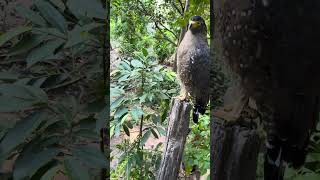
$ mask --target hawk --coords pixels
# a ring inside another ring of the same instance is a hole
[[[267,135],[265,162],[265,180],[282,180],[285,166],[289,163],[296,167],[303,165],[306,157],[310,134],[315,127],[319,109],[320,56],[319,51],[320,33],[320,2],[316,0],[214,0],[215,24],[216,30],[214,38],[216,47],[220,49],[218,55],[228,64],[230,68],[240,79],[245,95],[255,100],[258,110],[261,115]]]
[[[188,25],[188,29],[185,35],[178,48],[177,53],[177,72],[179,80],[180,80],[181,90],[179,98],[181,100],[186,100],[191,99],[194,105],[193,114],[193,120],[196,124],[198,121],[198,113],[204,114],[209,100],[209,63],[210,53],[208,44],[207,39],[207,28],[205,22],[203,18],[198,16],[191,17]]]

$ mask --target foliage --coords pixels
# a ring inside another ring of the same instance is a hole
[[[172,96],[176,95],[178,90],[175,73],[158,64],[156,60],[146,49],[141,49],[142,53],[136,52],[134,56],[122,60],[117,67],[111,74],[112,79],[111,86],[111,136],[119,136],[121,132],[121,128],[125,134],[130,137],[130,130],[139,125],[140,131],[138,137],[131,143],[123,140],[122,145],[117,146],[123,153],[119,160],[119,167],[112,173],[122,174],[124,178],[140,176],[141,172],[145,173],[141,176],[148,179],[155,175],[158,164],[154,163],[159,162],[161,153],[159,150],[160,144],[152,151],[147,149],[143,150],[145,144],[152,134],[155,139],[165,135],[165,131],[163,122],[166,120],[169,107],[169,101]],[[159,159],[155,162],[154,158]],[[144,168],[142,172],[140,167]]]
[[[294,169],[294,168],[290,166],[286,169],[284,178],[287,180],[318,180],[320,177],[319,172],[320,174],[320,122],[318,122],[316,130],[312,135],[310,139],[310,144],[308,150],[308,154],[304,166],[299,169]],[[260,153],[258,163],[257,175],[257,179],[262,180],[263,180],[263,162],[264,158],[263,157],[263,153]]]
[[[189,10],[184,12],[185,6],[185,1],[177,0],[173,1],[161,0],[163,1],[149,0],[113,0],[111,6],[111,43],[114,48],[118,48],[122,54],[122,58],[116,69],[111,74],[112,83],[111,86],[111,136],[120,136],[122,131],[128,136],[132,136],[130,132],[138,126],[140,130],[138,137],[132,141],[123,140],[117,147],[121,150],[122,154],[117,168],[113,170],[113,178],[128,178],[139,179],[144,178],[149,179],[153,179],[160,162],[160,144],[154,149],[145,149],[144,145],[151,135],[155,138],[165,135],[166,120],[169,108],[170,99],[177,94],[178,90],[175,73],[163,66],[159,65],[167,58],[174,54],[179,38],[180,31],[186,26],[190,17],[194,15],[202,15],[209,25],[209,0],[202,1],[194,0],[189,1],[190,3]],[[203,148],[203,155],[205,152],[205,147],[208,153],[209,148],[190,142],[190,146],[186,148],[190,156],[187,156],[188,160],[197,159],[194,161],[207,158],[203,156],[192,157],[190,152],[195,151],[194,147],[199,147]],[[205,135],[198,131],[194,130],[196,134],[191,137],[195,138],[199,135]],[[208,164],[201,165],[201,169],[206,172]],[[197,142],[201,143],[206,140],[201,139]],[[210,121],[204,117],[206,123]],[[207,133],[208,129],[204,131]]]
[[[138,179],[142,176],[140,176],[141,168],[140,170],[141,167],[144,174],[142,175],[143,179],[156,179],[156,177],[155,176],[159,167],[162,156],[162,152],[160,149],[162,143],[157,144],[155,148],[151,150],[146,149],[141,153],[138,152],[133,150],[134,144],[129,145],[131,143],[126,140],[121,144],[117,145],[117,147],[123,151],[123,155],[122,156],[123,160],[118,164],[116,169],[112,172],[111,177],[111,179],[117,179],[121,178],[132,179]]]
[[[119,43],[121,51],[125,54],[130,54],[143,48],[153,51],[153,52],[161,62],[162,61],[173,54],[179,38],[180,29],[186,26],[190,17],[194,15],[201,15],[205,18],[208,25],[209,25],[209,0],[202,1],[196,0],[190,0],[190,9],[184,13],[185,3],[180,0],[170,1],[164,0],[160,1],[152,0],[143,0],[145,1],[137,0],[132,1],[130,0],[116,0],[112,2],[111,9],[111,41]]]
[[[313,134],[310,139],[311,142],[308,149],[308,154],[306,160],[306,162],[302,168],[298,170],[295,170],[292,168],[287,169],[286,174],[286,178],[289,180],[303,180],[301,179],[315,180],[320,178],[320,123],[319,121],[316,130]]]
[[[200,171],[202,175],[206,173],[209,168],[210,170],[210,119],[209,115],[202,115],[204,116],[200,116],[199,123],[197,124],[193,124],[191,128],[191,131],[187,139],[184,155],[183,157],[184,169],[187,175],[191,173],[192,169],[195,164]]]
[[[0,165],[5,160],[17,157],[13,172],[13,179],[39,179],[44,178],[51,179],[57,172],[62,171],[66,172],[70,179],[88,179],[93,177],[101,168],[105,168],[108,163],[105,157],[96,146],[88,145],[88,142],[99,142],[99,130],[103,125],[106,117],[96,116],[102,108],[97,106],[94,102],[103,102],[104,92],[96,95],[90,86],[92,93],[84,93],[84,89],[88,90],[87,83],[97,87],[97,77],[102,76],[100,67],[103,41],[103,22],[106,17],[105,10],[99,0],[81,0],[81,4],[74,0],[61,1],[57,0],[36,0],[30,8],[19,5],[16,8],[17,12],[29,21],[26,25],[12,29],[0,36],[0,46],[11,46],[0,56],[5,56],[4,65],[5,71],[1,72],[0,84],[0,113],[8,112],[22,115],[22,119],[15,124],[1,124],[0,131]],[[90,105],[82,103],[85,96],[91,97]],[[55,94],[59,92],[63,94],[60,98]]]

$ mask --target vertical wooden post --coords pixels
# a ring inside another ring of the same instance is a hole
[[[161,164],[160,166],[157,180],[177,180],[178,176],[185,144],[189,126],[190,116],[190,112],[192,108],[191,104],[187,102],[176,99],[172,99],[172,106],[169,118],[169,123],[167,132],[166,143],[163,155]]]
[[[256,178],[257,159],[259,153],[261,140],[256,130],[251,128],[240,125],[231,125],[229,126],[223,123],[219,119],[213,118],[211,124],[211,179],[214,180],[255,180]]]

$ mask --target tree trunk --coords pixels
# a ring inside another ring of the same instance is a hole
[[[258,134],[256,130],[240,125],[233,125],[229,126],[224,124],[220,120],[213,118],[211,125],[211,179],[214,180],[255,180],[256,176],[257,160],[261,141]]]
[[[169,123],[167,132],[166,143],[163,155],[161,164],[159,169],[158,180],[177,180],[178,176],[185,144],[189,126],[190,114],[192,107],[190,103],[183,101],[178,100],[180,99],[173,99],[172,106],[169,119]]]
[[[211,161],[211,179],[216,180],[256,180],[256,175],[257,161],[261,143],[261,139],[257,129],[258,125],[257,121],[259,117],[256,111],[255,103],[246,96],[238,83],[235,83],[233,86],[229,87],[225,95],[223,107],[216,110],[211,110],[211,136],[210,141]]]

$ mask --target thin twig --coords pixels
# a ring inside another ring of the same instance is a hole
[[[172,1],[170,4],[176,9],[181,16],[183,16],[183,11],[182,11],[176,6],[175,2]]]
[[[177,46],[176,43],[174,43],[171,39],[166,36],[162,30],[155,21],[155,27],[157,28],[164,38],[165,39],[174,45]]]

